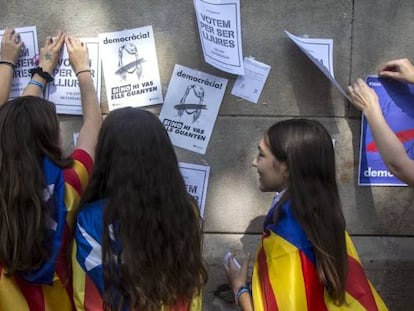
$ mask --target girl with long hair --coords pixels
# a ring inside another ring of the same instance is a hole
[[[149,112],[138,108],[123,108],[111,112],[104,121],[98,140],[96,152],[96,162],[90,183],[83,198],[75,229],[75,244],[73,253],[74,287],[75,302],[78,310],[144,310],[148,311],[171,310],[201,310],[201,288],[206,280],[206,271],[202,258],[202,231],[198,209],[195,202],[187,192],[179,168],[174,150],[164,127],[156,116]]]
[[[87,47],[77,39],[60,33],[53,39],[49,36],[40,52],[40,66],[31,71],[32,77],[22,96],[1,104],[0,111],[0,310],[38,311],[55,310],[73,310],[72,284],[68,254],[70,231],[73,225],[73,218],[79,204],[80,197],[87,185],[93,161],[94,151],[101,122],[99,104],[89,68],[89,60]],[[84,120],[76,148],[68,158],[62,154],[59,123],[54,104],[42,98],[45,83],[51,80],[63,44],[66,44],[70,61],[79,81]],[[13,65],[18,59],[18,51],[22,46],[13,30],[6,30],[2,40],[2,49],[1,56]],[[0,77],[0,79],[10,79],[13,67],[1,62],[0,66],[8,66],[10,71],[8,75]]]
[[[280,310],[383,310],[387,309],[380,297],[367,279],[353,244],[345,229],[345,221],[342,211],[336,179],[334,150],[331,138],[326,130],[319,122],[305,119],[292,119],[276,123],[268,129],[258,146],[259,152],[252,164],[257,170],[261,192],[278,192],[265,219],[262,238],[254,265],[251,289],[246,286],[248,259],[239,270],[231,259],[226,270],[237,301],[244,310]]]

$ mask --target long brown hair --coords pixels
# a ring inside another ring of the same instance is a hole
[[[104,276],[104,300],[105,310],[120,310],[125,307],[138,310],[159,311],[163,305],[174,305],[178,303],[190,303],[195,294],[199,294],[201,288],[206,281],[207,275],[202,256],[202,232],[195,203],[186,191],[184,181],[180,173],[174,150],[164,127],[156,116],[149,112],[138,108],[124,108],[112,111],[104,121],[98,140],[94,172],[82,202],[88,202],[105,198],[102,257]],[[121,248],[119,254],[113,246],[113,238],[119,243]],[[112,224],[114,229],[112,240],[108,229]]]
[[[8,275],[12,275],[18,271],[29,271],[39,267],[48,256],[48,249],[44,242],[47,234],[47,221],[49,213],[43,200],[43,194],[45,183],[42,167],[42,160],[45,155],[58,166],[63,167],[70,165],[71,161],[63,158],[59,142],[59,124],[53,103],[38,97],[27,96],[17,98],[6,103],[0,109],[0,262],[7,270]]]
[[[347,269],[347,256],[345,240],[345,222],[341,206],[336,179],[335,162],[335,157],[332,140],[326,129],[317,121],[302,119],[293,119],[278,122],[268,129],[266,137],[270,148],[275,158],[287,164],[288,168],[288,188],[284,199],[290,199],[293,213],[305,231],[314,248],[316,260],[316,266],[321,283],[325,285],[329,294],[339,306],[345,303],[345,292]]]

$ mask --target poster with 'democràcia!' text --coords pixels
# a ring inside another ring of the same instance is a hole
[[[103,67],[109,110],[130,106],[137,107],[162,103],[163,99],[153,31],[152,26],[147,26],[138,28],[108,33],[99,34],[101,62]]]
[[[205,61],[215,67],[228,73],[242,75],[244,74],[244,68],[242,46],[240,8],[240,0],[194,0],[194,4],[201,43]]]
[[[159,118],[167,130],[172,143],[176,146],[199,153],[205,154],[221,104],[227,84],[228,80],[223,78],[192,69],[176,64],[168,88],[165,100],[161,110]]]

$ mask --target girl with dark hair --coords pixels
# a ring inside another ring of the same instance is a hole
[[[264,192],[278,192],[265,219],[262,238],[254,265],[251,289],[246,286],[248,259],[239,270],[231,259],[226,270],[237,301],[244,310],[269,310],[388,310],[373,287],[367,279],[353,244],[345,229],[345,222],[341,207],[336,179],[334,150],[331,138],[325,128],[317,121],[301,119],[293,119],[276,123],[268,129],[258,147],[259,152],[252,164],[257,170],[259,176],[260,190]]]
[[[77,39],[59,33],[55,39],[48,37],[40,52],[40,66],[31,70],[32,77],[22,96],[4,103],[0,108],[0,310],[38,311],[55,310],[73,310],[72,284],[67,253],[70,233],[73,223],[73,218],[79,204],[80,196],[87,185],[93,161],[94,151],[101,122],[101,116],[97,97],[89,68],[89,60],[87,47]],[[79,81],[84,120],[76,148],[68,158],[62,155],[59,123],[54,104],[42,98],[45,83],[50,81],[64,42],[69,54],[69,59]],[[2,43],[2,57],[13,65],[17,60],[20,47],[15,32],[6,30]],[[2,79],[12,78],[10,74]]]
[[[144,310],[148,311],[173,310],[201,310],[201,289],[207,278],[202,258],[202,233],[197,205],[190,195],[186,192],[185,185],[179,169],[175,152],[164,127],[156,116],[149,112],[138,108],[123,108],[111,112],[104,121],[98,140],[96,152],[96,162],[90,183],[83,198],[75,229],[75,245],[73,254],[74,286],[75,303],[78,310]]]

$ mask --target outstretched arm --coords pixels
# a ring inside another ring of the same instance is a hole
[[[73,69],[78,79],[81,95],[81,101],[83,113],[83,125],[82,125],[77,143],[76,148],[80,148],[86,151],[94,158],[97,139],[102,122],[101,112],[89,65],[89,60],[88,49],[86,45],[78,39],[70,36],[66,36],[65,41],[69,56],[69,59]]]
[[[387,166],[394,175],[404,182],[411,186],[414,186],[414,161],[409,158],[405,149],[401,142],[388,125],[382,113],[377,96],[374,90],[370,88],[362,79],[358,79],[353,85],[348,87],[352,100],[353,105],[364,113],[369,125],[375,142],[382,158]]]
[[[53,72],[57,64],[64,41],[64,35],[60,31],[54,40],[52,37],[47,37],[44,46],[41,48],[40,53],[39,67],[41,68],[43,72],[47,73],[53,77]],[[47,83],[46,79],[39,74],[34,74],[31,80],[23,92],[23,96],[29,95],[41,97],[43,96],[43,91],[46,83]]]
[[[24,44],[20,39],[20,35],[16,33],[14,29],[6,29],[3,35],[1,45],[0,72],[0,106],[4,104],[8,100],[13,76],[14,67],[19,57],[19,54]]]
[[[392,78],[404,82],[414,84],[414,67],[409,60],[405,58],[406,59],[400,59],[394,60],[387,62],[383,68],[379,71],[379,76],[383,77]]]

